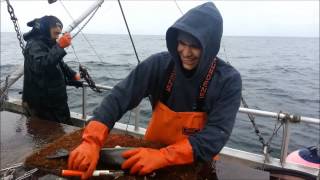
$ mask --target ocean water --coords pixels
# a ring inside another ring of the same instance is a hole
[[[222,45],[218,56],[232,64],[241,74],[243,82],[243,96],[250,108],[276,112],[287,112],[309,117],[320,118],[319,81],[319,38],[269,37],[223,37]],[[124,78],[138,64],[128,35],[106,35],[88,34],[84,37],[80,34],[73,41],[73,48],[67,48],[68,55],[64,59],[73,69],[78,70],[78,62],[87,67],[93,79],[99,84],[113,86]],[[251,123],[245,114],[238,113],[235,126],[226,146],[256,153],[262,153],[262,146],[258,140]],[[23,59],[15,33],[1,33],[1,81],[7,75],[14,71],[18,64],[23,64]],[[299,148],[318,145],[320,140],[319,125],[314,125],[303,123],[291,125],[291,139],[289,147],[290,152]],[[166,50],[165,36],[134,35],[133,37],[139,57],[141,61],[154,53]],[[267,142],[272,133],[277,121],[270,118],[256,117],[256,123]],[[81,90],[68,86],[69,104],[71,111],[81,113]],[[98,93],[88,90],[87,109],[89,115],[109,92]],[[146,127],[151,114],[151,106],[146,98],[141,104],[141,126]],[[282,128],[271,142],[272,155],[278,156],[280,152]],[[17,98],[21,97],[22,83],[22,77],[10,90],[9,95]],[[119,121],[133,124],[133,118],[129,112]]]

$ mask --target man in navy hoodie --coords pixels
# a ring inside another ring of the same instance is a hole
[[[231,134],[235,119],[240,103],[242,82],[239,72],[219,58],[217,56],[220,46],[223,28],[223,23],[221,15],[213,3],[206,3],[190,10],[173,24],[167,31],[166,38],[168,52],[162,52],[151,56],[140,64],[123,80],[114,87],[111,92],[94,111],[93,117],[85,129],[82,137],[83,141],[76,149],[71,152],[68,162],[69,169],[77,169],[85,172],[82,177],[84,179],[89,178],[95,169],[99,156],[99,152],[115,122],[119,120],[125,112],[137,106],[143,98],[150,96],[153,109],[153,113],[145,135],[146,140],[162,143],[167,146],[161,149],[141,148],[126,151],[122,155],[126,160],[122,165],[122,169],[129,169],[132,174],[136,173],[143,175],[150,173],[157,169],[173,165],[189,164],[198,161],[209,161],[220,152]]]

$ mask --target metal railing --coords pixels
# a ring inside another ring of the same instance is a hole
[[[82,89],[82,119],[86,120],[87,116],[86,108],[87,88],[89,87],[87,83],[84,83],[84,87]],[[140,105],[137,106],[137,107],[133,109],[134,115],[135,113],[134,120],[134,130],[137,131],[138,131],[139,127],[140,115]],[[98,84],[96,84],[96,87],[102,90],[110,90],[114,87],[102,85]]]
[[[313,124],[320,124],[320,120],[319,119],[289,114],[279,112],[279,113],[258,110],[254,109],[244,108],[240,107],[238,112],[247,114],[251,114],[264,117],[270,117],[275,118],[278,120],[284,120],[284,130],[282,140],[281,151],[280,160],[281,164],[284,163],[288,153],[288,147],[290,139],[290,129],[289,127],[290,123],[296,123],[303,122]],[[86,111],[86,106],[87,90],[88,84],[84,83],[84,86],[82,92],[82,119],[86,119],[87,118]],[[134,123],[134,131],[138,131],[139,127],[140,111],[140,105],[139,105],[133,110],[135,114]],[[114,87],[97,84],[95,85],[102,90],[110,90]]]
[[[248,114],[249,112],[258,116],[271,117],[275,118],[278,122],[280,119],[283,123],[284,128],[281,147],[281,153],[280,158],[268,157],[269,161],[265,159],[267,159],[266,153],[262,152],[265,156],[235,149],[224,147],[221,152],[221,156],[235,162],[245,163],[249,166],[256,167],[265,167],[269,166],[272,167],[289,169],[307,173],[320,177],[320,173],[319,169],[309,167],[296,164],[288,163],[285,160],[287,156],[288,150],[288,146],[290,139],[290,128],[289,124],[293,122],[305,122],[311,124],[320,124],[320,120],[314,118],[300,117],[295,115],[291,115],[283,113],[277,113],[252,109],[244,108],[239,108],[239,112]],[[140,111],[140,105],[133,110],[135,111],[133,120],[135,120],[134,125],[124,124],[119,122],[114,125],[116,130],[128,132],[135,135],[142,136],[145,134],[146,128],[139,127]],[[86,113],[87,85],[85,85],[82,96],[83,101],[82,108],[82,114],[71,112],[72,119],[75,124],[74,125],[79,127],[83,127],[86,120],[90,118]],[[17,113],[25,113],[24,109],[18,99],[9,98],[5,103],[3,111],[4,110]],[[109,86],[96,85],[101,89],[106,90],[110,90],[113,88]]]

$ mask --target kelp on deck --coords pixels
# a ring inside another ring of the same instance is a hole
[[[25,164],[26,166],[35,167],[52,170],[59,169],[67,169],[67,158],[55,159],[47,159],[46,156],[53,154],[59,149],[63,148],[70,151],[77,147],[81,141],[81,137],[83,129],[81,129],[69,134],[62,137],[49,144],[45,147],[38,151],[34,153],[26,159]],[[198,177],[205,174],[209,175],[209,168],[203,169],[204,166],[199,164],[192,164],[194,165],[176,166],[170,167],[159,170],[152,176],[152,179],[202,179]],[[146,147],[159,149],[163,146],[161,144],[153,143],[144,140],[130,135],[124,134],[115,134],[111,133],[103,147],[112,148],[116,146],[127,147]],[[134,176],[127,174],[118,178],[119,179],[142,179],[145,177],[138,176]],[[100,163],[96,169],[106,169]],[[206,170],[206,173],[200,172]],[[102,179],[100,178],[94,178],[97,179]]]

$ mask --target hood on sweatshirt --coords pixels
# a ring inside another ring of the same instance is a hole
[[[195,72],[191,78],[201,77],[206,74],[212,60],[218,54],[220,47],[221,40],[223,31],[223,20],[221,15],[219,11],[213,3],[209,2],[198,6],[190,10],[186,13],[180,18],[167,30],[166,35],[166,41],[168,50],[172,56],[175,62],[179,66],[176,66],[177,70],[181,72],[183,71],[179,55],[177,51],[177,46],[178,44],[177,37],[180,31],[185,32],[191,35],[197,39],[200,43],[202,50],[200,60]]]

